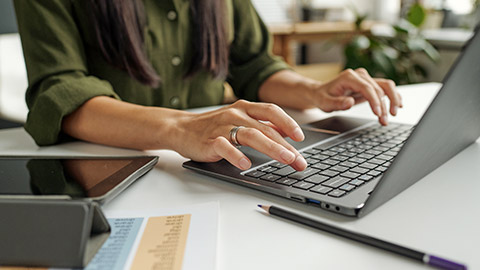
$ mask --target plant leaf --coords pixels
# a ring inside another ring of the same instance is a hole
[[[414,25],[418,27],[422,25],[424,23],[426,16],[426,12],[424,8],[421,4],[415,3],[417,4],[412,5],[412,6],[408,12],[407,16],[407,20]]]

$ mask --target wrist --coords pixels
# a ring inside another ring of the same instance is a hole
[[[183,142],[185,142],[185,137],[187,133],[187,123],[189,122],[188,118],[192,113],[179,110],[160,108],[155,107],[151,108],[159,112],[155,122],[153,135],[154,133],[155,135],[157,147],[154,149],[165,149],[172,150],[178,152]]]
[[[303,90],[304,94],[303,95],[305,98],[305,103],[308,108],[318,107],[317,101],[318,99],[317,94],[318,96],[318,91],[321,87],[324,84],[320,82],[309,78],[304,78],[303,82],[302,80],[302,86],[298,88]]]

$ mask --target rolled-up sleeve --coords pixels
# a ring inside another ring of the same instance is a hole
[[[232,87],[237,97],[253,101],[258,101],[258,90],[266,79],[278,71],[291,68],[283,61],[272,54],[272,39],[266,26],[257,13],[250,0],[233,0],[233,10],[234,38],[230,50],[230,73],[227,81]]]
[[[29,111],[25,128],[38,145],[44,145],[55,144],[65,136],[61,130],[63,118],[71,113],[92,97],[99,96],[109,96],[119,99],[110,83],[93,76],[88,76],[88,71],[83,38],[75,21],[75,18],[71,1],[55,0],[42,1],[24,0],[15,0],[15,7],[27,70],[29,84],[26,95],[26,100]]]

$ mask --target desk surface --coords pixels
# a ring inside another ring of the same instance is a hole
[[[430,269],[411,260],[289,222],[266,216],[257,209],[256,204],[273,204],[304,212],[330,223],[389,241],[465,263],[472,269],[480,269],[480,260],[478,256],[480,249],[480,171],[480,144],[479,140],[420,181],[368,215],[360,219],[344,217],[308,206],[194,173],[180,167],[185,159],[171,151],[152,151],[147,153],[159,155],[159,162],[155,169],[130,187],[116,199],[104,206],[105,211],[124,209],[132,210],[169,207],[215,201],[220,201],[218,256],[218,269],[353,269]],[[2,154],[15,155],[136,155],[144,152],[107,147],[81,142],[74,142],[56,146],[38,148],[23,129],[0,130],[0,150]],[[415,124],[439,87],[438,83],[401,87],[405,106],[395,121]],[[288,111],[301,123],[323,118],[328,115],[317,110],[310,110],[302,113]],[[373,117],[365,103],[347,112],[338,114]]]

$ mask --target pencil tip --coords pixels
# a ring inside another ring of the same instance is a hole
[[[258,204],[257,206],[261,208],[262,208],[262,205]]]

